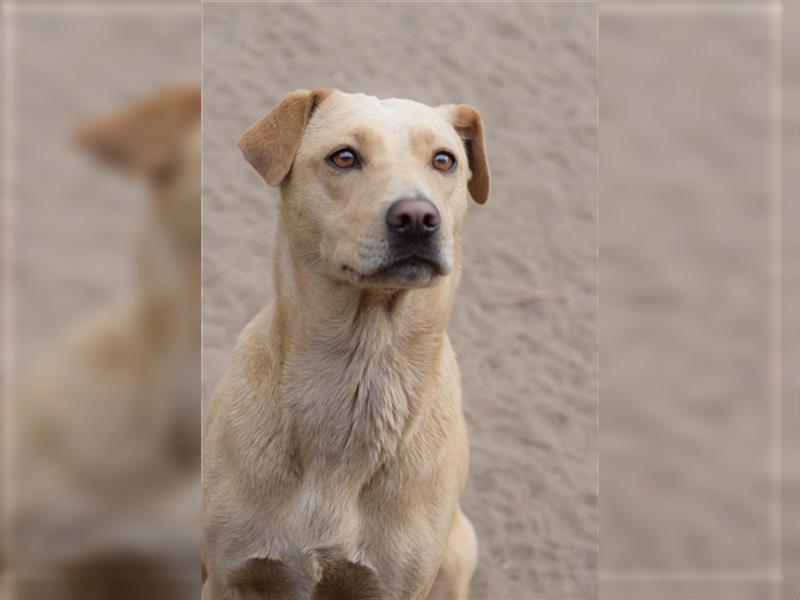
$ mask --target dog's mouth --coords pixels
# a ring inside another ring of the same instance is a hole
[[[442,262],[430,257],[413,254],[395,260],[369,272],[362,272],[345,265],[342,269],[356,284],[373,287],[424,287],[432,285],[439,276],[446,275],[448,270]]]

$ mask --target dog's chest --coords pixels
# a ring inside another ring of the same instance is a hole
[[[283,498],[278,518],[271,519],[269,536],[278,547],[296,548],[298,557],[314,556],[317,550],[333,549],[345,562],[362,565],[379,574],[383,598],[408,598],[411,590],[425,581],[427,565],[436,563],[434,553],[443,534],[447,508],[418,501],[431,481],[431,465],[420,458],[414,437],[426,418],[424,389],[430,389],[431,358],[425,347],[407,345],[395,327],[381,321],[386,315],[377,312],[365,315],[345,332],[325,322],[326,334],[286,355],[279,389],[280,403],[290,417],[289,441],[296,466],[293,490]]]
[[[336,343],[320,344],[288,360],[281,392],[291,411],[297,450],[304,463],[314,465],[323,471],[328,466],[332,472],[341,473],[344,469],[368,475],[383,462],[396,454],[400,440],[414,415],[415,385],[406,360],[397,350],[394,340],[364,333]]]
[[[368,495],[386,498],[381,508],[372,499],[365,501],[364,489],[359,490],[338,476],[314,471],[307,474],[289,503],[284,508],[283,517],[272,522],[268,536],[271,541],[267,554],[283,561],[314,586],[328,579],[338,580],[342,572],[358,572],[369,584],[369,588],[381,590],[377,595],[367,595],[363,598],[404,599],[430,576],[429,569],[435,568],[437,540],[442,533],[430,527],[431,521],[417,513],[419,507],[407,504],[402,512],[392,501],[389,486],[379,491],[374,487]],[[354,589],[363,590],[362,582],[359,578]],[[343,597],[362,598],[356,593]]]

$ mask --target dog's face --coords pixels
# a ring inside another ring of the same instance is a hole
[[[291,93],[282,104],[243,135],[240,145],[246,157],[270,184],[282,186],[282,209],[288,237],[308,264],[323,269],[327,276],[359,286],[395,288],[428,286],[453,270],[457,255],[458,237],[470,194],[480,203],[488,197],[488,174],[480,116],[472,107],[448,105],[434,108],[409,100],[393,99],[381,100],[367,95],[317,90]]]

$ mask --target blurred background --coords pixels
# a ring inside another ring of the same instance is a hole
[[[678,2],[601,3],[599,238],[600,272],[599,352],[600,358],[600,598],[613,600],[696,598],[728,600],[798,598],[800,560],[797,371],[798,89],[797,2]]]
[[[321,85],[437,103],[468,102],[482,110],[495,188],[486,206],[471,205],[465,228],[465,270],[450,326],[460,360],[473,464],[463,506],[477,527],[482,556],[473,586],[474,599],[793,600],[800,594],[800,466],[798,247],[800,180],[800,6],[768,0],[408,4],[208,3],[204,11],[203,378],[200,386],[199,294],[199,145],[195,86],[200,79],[201,8],[195,1],[150,3],[31,1],[0,4],[0,106],[2,207],[2,566],[3,600],[198,598],[199,418],[242,326],[271,298],[270,256],[277,197],[239,156],[237,136],[294,88]]]
[[[225,366],[241,328],[272,299],[271,251],[278,204],[278,190],[268,188],[235,146],[240,134],[294,89],[322,86],[386,97],[410,98],[431,105],[462,102],[477,106],[483,118],[492,177],[492,196],[483,207],[471,202],[463,230],[464,267],[449,330],[460,363],[471,446],[471,471],[462,505],[477,530],[481,557],[471,591],[475,598],[590,598],[596,595],[597,537],[596,169],[597,103],[597,6],[592,3],[458,3],[322,4],[213,3],[204,5],[203,84],[204,120],[203,239],[203,390],[206,401]]]
[[[4,3],[2,14],[3,201],[2,205],[3,409],[3,598],[16,600],[187,599],[199,596],[199,384],[200,8],[196,5],[79,4],[66,1],[59,3]]]

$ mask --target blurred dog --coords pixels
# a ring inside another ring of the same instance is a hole
[[[137,279],[133,298],[78,326],[33,373],[11,401],[9,414],[15,435],[7,478],[11,483],[5,494],[10,518],[5,551],[6,573],[14,600],[196,599],[200,588],[194,577],[199,554],[199,499],[200,411],[199,388],[200,366],[200,89],[196,86],[176,86],[112,115],[90,121],[77,130],[76,143],[109,165],[149,181],[151,192],[147,221],[136,252]]]
[[[204,600],[297,599],[351,599],[410,600],[466,598],[477,555],[475,532],[458,505],[468,472],[468,449],[457,364],[446,330],[461,263],[460,233],[470,194],[479,204],[489,197],[489,173],[480,114],[467,105],[426,106],[416,102],[317,89],[292,93],[239,139],[242,153],[269,185],[280,186],[281,200],[274,262],[275,302],[254,318],[241,335],[231,364],[212,401],[205,430],[204,487]]]

